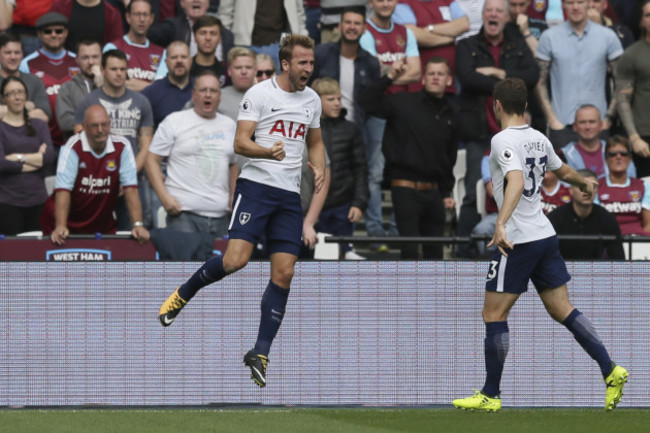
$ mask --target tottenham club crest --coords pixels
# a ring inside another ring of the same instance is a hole
[[[241,225],[245,225],[246,224],[250,221],[251,217],[251,214],[247,212],[240,212],[239,217],[239,222]]]

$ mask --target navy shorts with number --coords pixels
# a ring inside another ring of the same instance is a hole
[[[239,178],[235,190],[232,216],[229,228],[229,238],[234,239],[242,239],[257,245],[265,235],[269,254],[280,252],[287,253],[299,256],[301,247],[302,227],[303,221],[300,194],[262,184],[247,179]]]
[[[502,292],[520,294],[527,291],[528,281],[532,281],[538,292],[544,289],[555,288],[567,283],[571,278],[567,270],[565,262],[559,251],[558,237],[554,235],[548,238],[521,244],[516,244],[512,250],[507,250],[508,257],[503,256],[498,250],[494,253],[488,272],[486,284],[486,291]]]

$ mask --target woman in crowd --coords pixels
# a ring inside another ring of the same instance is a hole
[[[620,135],[616,135],[608,139],[605,150],[606,162],[609,169],[609,174],[599,180],[598,195],[597,199],[602,206],[615,215],[620,227],[622,235],[633,235],[631,234],[650,236],[650,193],[647,186],[642,179],[632,178],[627,175],[627,169],[632,160],[631,147],[628,139]]]
[[[29,231],[40,230],[39,218],[47,195],[44,180],[43,166],[54,162],[55,155],[47,123],[38,119],[29,119],[26,107],[27,88],[20,78],[7,77],[0,86],[0,96],[6,108],[6,112],[0,121],[0,234],[11,235]]]

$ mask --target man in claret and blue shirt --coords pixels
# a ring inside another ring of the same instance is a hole
[[[282,71],[278,77],[263,81],[247,91],[240,105],[234,146],[235,152],[247,158],[237,182],[230,225],[228,246],[224,255],[211,258],[185,283],[178,287],[160,307],[159,320],[163,326],[169,326],[189,300],[202,288],[244,267],[250,259],[256,244],[265,236],[271,262],[271,277],[262,298],[259,330],[255,347],[244,356],[244,364],[250,368],[253,381],[260,387],[266,386],[266,372],[270,348],[283,319],[295,264],[301,251],[302,217],[300,191],[302,155],[305,144],[309,150],[309,165],[314,174],[315,192],[319,192],[324,182],[325,152],[320,128],[321,102],[319,96],[310,88],[306,87],[314,69],[314,44],[310,38],[300,35],[290,35],[281,40],[279,55]]]
[[[126,84],[128,89],[139,92],[150,85],[154,80],[163,55],[164,48],[151,42],[147,37],[148,30],[153,25],[154,17],[151,0],[132,0],[126,8],[126,20],[130,26],[129,30],[124,36],[109,43],[104,46],[103,52],[115,49],[119,49],[127,55],[127,68],[128,80]]]
[[[488,246],[497,246],[487,276],[483,316],[486,327],[484,345],[486,380],[482,390],[467,398],[453,400],[453,405],[462,409],[494,411],[501,410],[500,382],[509,346],[508,314],[520,295],[527,291],[528,281],[532,281],[549,315],[567,328],[582,347],[598,364],[606,384],[605,410],[613,410],[621,399],[623,387],[628,377],[628,372],[613,362],[591,321],[570,303],[566,284],[571,278],[559,250],[559,242],[553,227],[542,211],[540,190],[545,171],[550,169],[562,180],[579,187],[586,197],[594,197],[595,179],[585,178],[560,160],[548,139],[541,133],[528,126],[524,119],[527,97],[526,84],[520,79],[507,78],[496,85],[493,94],[495,116],[503,130],[492,138],[489,164],[493,183],[494,197],[499,209],[493,238]]]

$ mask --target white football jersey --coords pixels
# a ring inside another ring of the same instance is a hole
[[[286,157],[281,161],[258,158],[251,158],[243,165],[240,177],[286,190],[300,193],[302,157],[308,131],[312,128],[320,128],[321,106],[321,99],[314,90],[308,87],[298,92],[286,92],[279,87],[274,77],[255,85],[246,92],[239,108],[238,120],[257,121],[254,140],[258,145],[269,148],[277,141],[283,141]]]
[[[495,200],[500,210],[503,204],[505,175],[510,171],[519,170],[523,173],[524,181],[524,191],[511,217],[506,224],[507,239],[514,244],[519,244],[546,238],[556,234],[550,222],[543,213],[540,203],[542,181],[546,170],[556,170],[562,166],[562,162],[555,152],[550,142],[543,134],[527,125],[515,127],[510,127],[498,133],[492,138],[489,162],[493,185]]]

